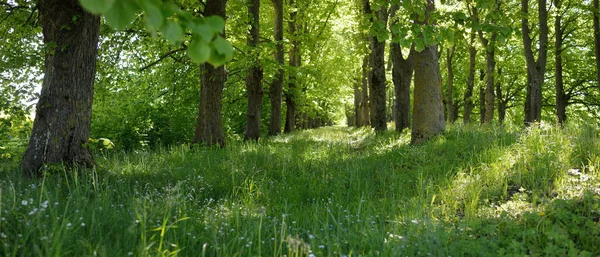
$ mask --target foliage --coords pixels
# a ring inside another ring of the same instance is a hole
[[[361,255],[508,256],[538,255],[549,256],[597,256],[600,252],[595,239],[600,234],[599,217],[600,153],[596,144],[600,130],[597,126],[568,125],[565,129],[542,124],[531,129],[513,131],[498,127],[450,126],[447,134],[419,147],[409,146],[410,134],[389,132],[377,135],[366,129],[331,127],[271,138],[255,143],[231,142],[226,149],[182,146],[127,153],[117,151],[97,153],[98,169],[68,173],[60,165],[51,167],[43,180],[23,180],[14,165],[0,171],[0,253],[7,256],[59,255],[140,256],[154,255],[259,256],[357,256]]]

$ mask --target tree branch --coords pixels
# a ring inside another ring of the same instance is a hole
[[[183,45],[181,48],[172,50],[164,54],[158,59],[143,67],[137,70],[140,72],[145,70],[157,64],[166,58],[176,53],[187,50],[187,46]]]

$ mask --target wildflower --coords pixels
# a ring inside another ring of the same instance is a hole
[[[28,201],[26,200],[22,200],[21,203],[24,207],[25,206],[28,204]]]
[[[324,249],[326,247],[324,245],[320,245],[318,246],[320,249]]]
[[[83,221],[81,224],[82,228],[83,227],[86,225]]]

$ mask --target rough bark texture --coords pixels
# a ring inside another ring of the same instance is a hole
[[[528,124],[541,121],[542,93],[542,87],[546,70],[548,37],[548,12],[546,4],[546,0],[538,0],[539,38],[537,60],[534,58],[532,42],[530,31],[528,15],[529,13],[529,0],[521,0],[522,13],[524,13],[522,20],[522,34],[524,46],[524,52],[526,59],[527,67],[529,78],[527,97],[526,103],[530,106],[525,108],[526,112],[525,117],[525,123]]]
[[[200,143],[211,146],[214,145],[225,146],[224,132],[222,122],[222,93],[225,82],[227,78],[227,74],[224,65],[216,68],[209,64],[201,64],[201,85],[199,111],[193,143]],[[207,0],[204,15],[217,15],[226,18],[225,12],[226,0]]]
[[[562,15],[557,15],[555,18],[555,43],[554,47],[555,53],[555,78],[556,100],[556,112],[557,120],[562,126],[566,120],[567,96],[564,91],[562,58],[564,33],[564,28],[562,28]],[[561,0],[554,0],[555,5],[559,11],[561,7]]]
[[[492,123],[494,116],[494,109],[495,102],[494,85],[495,87],[494,80],[495,80],[494,76],[496,63],[495,58],[495,51],[488,49],[486,52],[486,69],[487,67],[486,76],[485,103],[485,112],[484,123]]]
[[[475,34],[474,29],[471,33],[469,47],[469,71],[465,93],[464,98],[465,105],[463,117],[463,123],[466,124],[470,123],[470,118],[473,108],[473,93],[475,77],[476,55],[478,53],[474,44],[475,38]]]
[[[498,112],[499,124],[503,125],[505,119],[506,113],[507,104],[504,100],[503,92],[501,87],[501,83],[498,81],[496,81],[496,92],[498,108]],[[498,75],[500,78],[501,74],[501,69],[499,69],[498,71]]]
[[[486,86],[485,88],[482,84],[479,88],[479,100],[480,118],[480,123],[483,124],[485,123],[485,119],[486,107],[485,98]]]
[[[25,175],[32,176],[41,175],[39,171],[43,164],[63,163],[69,166],[92,166],[94,162],[87,146],[90,132],[94,80],[96,69],[96,62],[99,31],[99,18],[84,11],[79,5],[77,0],[39,0],[38,5],[43,28],[44,42],[48,48],[45,56],[44,71],[44,76],[40,98],[36,108],[36,115],[30,140],[20,166],[21,170]]]
[[[295,131],[296,121],[296,103],[295,98],[298,90],[296,80],[296,75],[294,70],[289,76],[288,91],[285,95],[286,111],[286,118],[284,130],[284,133],[290,133]],[[290,18],[289,25],[291,40],[291,48],[289,56],[289,64],[292,68],[300,66],[301,62],[301,58],[299,50],[299,44],[297,32],[296,23],[297,11],[292,11],[290,14]],[[291,6],[295,7],[295,1],[291,0],[290,3]]]
[[[357,114],[357,127],[368,126],[370,123],[369,97],[369,72],[370,54],[366,54],[363,59],[361,75],[360,92],[360,97],[359,110]]]
[[[256,48],[259,43],[260,18],[259,14],[260,8],[260,0],[251,0],[247,3],[248,9],[248,17],[250,25],[249,34],[247,39],[247,43],[252,60],[252,64],[248,69],[246,79],[246,88],[248,97],[248,101],[246,119],[246,128],[244,136],[244,140],[253,140],[257,141],[260,137],[261,123],[261,116],[263,92],[262,81],[263,75],[263,71],[259,61],[260,56],[259,52]]]
[[[268,134],[271,135],[277,135],[281,133],[282,96],[284,79],[284,68],[283,70],[284,60],[283,35],[283,0],[272,0],[274,8],[274,39],[276,43],[275,56],[275,60],[280,66],[276,77],[271,84],[269,94],[271,109],[270,122]]]
[[[448,76],[447,80],[446,99],[447,121],[453,123],[454,121],[455,113],[453,97],[454,79],[454,72],[452,64],[454,57],[456,47],[455,43],[450,50],[446,52],[447,58],[446,57],[447,72],[447,76]]]
[[[594,7],[593,18],[594,38],[596,65],[597,70],[596,71],[598,87],[600,90],[600,9],[599,0],[593,0],[593,5]]]
[[[380,41],[377,37],[370,35],[369,38],[372,61],[372,72],[370,80],[371,82],[370,98],[372,115],[372,127],[377,131],[384,131],[387,129],[386,108],[386,88],[385,65],[385,41]],[[365,15],[373,15],[384,24],[387,24],[387,12],[386,8],[380,8],[378,11],[372,12],[370,5],[369,0],[364,0],[363,9]],[[374,22],[373,17],[369,21]]]
[[[411,144],[421,144],[433,137],[444,132],[445,128],[443,98],[440,73],[440,67],[439,67],[437,46],[427,46],[423,51],[414,55],[414,98],[413,121],[413,127],[411,137]],[[429,18],[430,13],[434,11],[434,0],[427,0],[427,5],[424,24],[430,23]]]
[[[414,48],[411,48],[411,51],[409,55],[406,59],[403,58],[401,48],[399,43],[391,43],[391,53],[393,65],[392,72],[392,77],[394,85],[394,89],[396,97],[395,102],[396,109],[395,116],[396,131],[400,132],[410,127],[410,86],[412,79],[414,67],[413,61],[413,57]]]

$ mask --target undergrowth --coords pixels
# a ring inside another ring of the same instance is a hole
[[[60,166],[47,167],[43,179],[25,179],[18,174],[16,160],[3,164],[0,173],[0,256],[360,256],[600,256],[600,141],[597,127],[583,126],[555,127],[542,124],[522,131],[509,131],[500,127],[450,126],[445,134],[421,146],[410,146],[409,132],[399,134],[391,131],[376,135],[367,129],[331,127],[268,138],[256,143],[230,142],[226,149],[200,148],[186,145],[153,151],[122,152],[105,151],[96,153],[97,169],[68,171]]]

